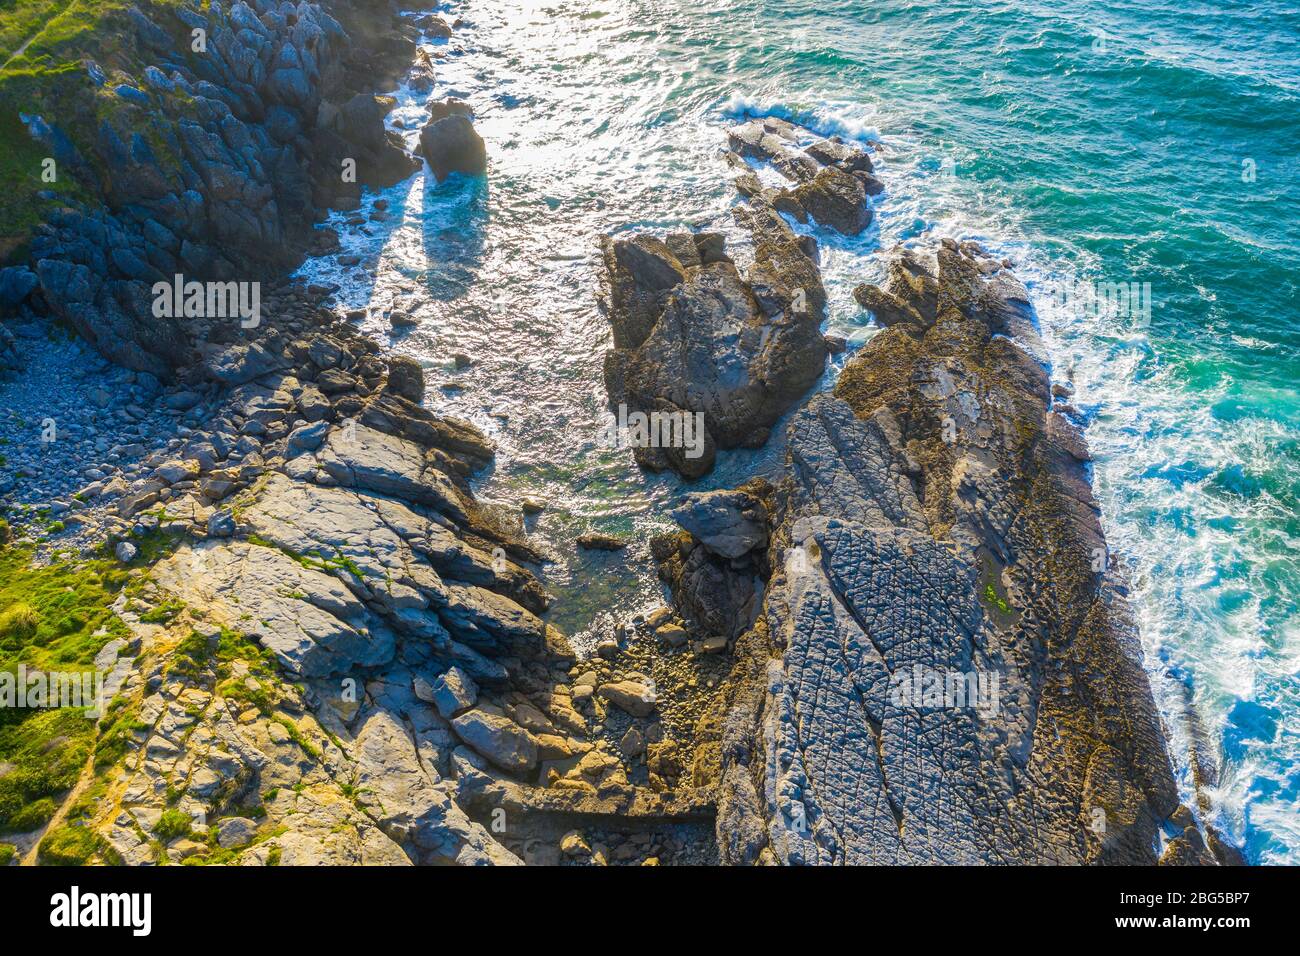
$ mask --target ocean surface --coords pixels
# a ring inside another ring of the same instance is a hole
[[[360,225],[335,217],[346,250],[364,257],[355,269],[313,259],[303,273],[341,283],[344,304],[370,307],[369,332],[425,363],[430,407],[473,420],[499,443],[498,462],[477,489],[482,498],[509,504],[531,495],[549,506],[526,530],[555,557],[544,577],[557,598],[552,620],[587,647],[621,617],[661,600],[644,537],[669,525],[662,509],[685,490],[676,477],[647,475],[599,439],[608,416],[600,371],[609,328],[596,307],[596,242],[600,233],[711,227],[745,244],[729,215],[736,198],[720,153],[727,125],[746,115],[773,114],[878,146],[877,225],[853,241],[817,231],[831,304],[828,328],[859,346],[873,331],[849,290],[883,274],[879,250],[948,236],[976,239],[1011,258],[1034,294],[1056,381],[1071,381],[1096,460],[1094,482],[1111,548],[1128,567],[1151,680],[1167,724],[1183,796],[1189,798],[1187,699],[1222,765],[1210,815],[1256,863],[1300,863],[1300,298],[1300,9],[1284,0],[979,2],[805,0],[710,2],[472,0],[438,9],[464,21],[450,41],[428,42],[438,73],[433,96],[468,99],[491,156],[488,181],[414,179],[383,192],[387,220]],[[780,438],[759,452],[728,453],[701,487],[731,485],[780,462]],[[617,554],[574,552],[573,537],[590,529],[629,536],[639,543]],[[390,123],[415,140],[428,96],[401,89]],[[394,333],[382,310],[410,309],[421,325]]]

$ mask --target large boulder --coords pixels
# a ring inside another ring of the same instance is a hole
[[[456,112],[430,122],[421,130],[420,137],[421,149],[436,180],[440,182],[452,173],[459,173],[470,176],[479,175],[486,171],[487,157],[484,142],[475,130],[470,119],[462,113]]]
[[[0,313],[16,309],[38,284],[38,277],[25,265],[0,269]]]
[[[604,377],[611,404],[618,415],[618,442],[632,446],[637,462],[652,470],[672,468],[687,478],[696,478],[712,469],[716,448],[760,447],[775,422],[821,375],[828,350],[819,330],[827,300],[810,248],[774,213],[743,215],[755,239],[754,264],[744,276],[727,256],[717,234],[674,234],[663,240],[648,236],[604,240],[603,254],[606,312],[614,334],[614,346],[606,355]]]
[[[767,517],[759,501],[743,491],[719,491],[688,495],[682,504],[672,510],[672,517],[707,549],[724,558],[737,559],[757,548],[765,547],[768,540]]]
[[[394,394],[413,402],[418,403],[423,400],[425,386],[423,368],[418,361],[408,356],[394,355],[388,358],[388,378],[385,388]]]
[[[532,735],[505,716],[480,709],[465,712],[451,721],[452,729],[466,744],[501,768],[516,774],[522,774],[536,767],[539,756],[537,743]]]
[[[812,180],[797,187],[794,191],[794,197],[813,220],[847,235],[857,235],[870,225],[874,214],[866,201],[866,188],[861,179],[834,166],[828,166],[818,172]]]

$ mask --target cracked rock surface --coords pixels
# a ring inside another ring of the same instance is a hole
[[[721,716],[721,762],[716,792],[718,846],[725,862],[804,864],[917,863],[1155,863],[1163,833],[1165,862],[1214,862],[1205,837],[1179,802],[1121,577],[1107,565],[1098,515],[1079,453],[1084,441],[1068,416],[1054,412],[1023,285],[975,244],[946,241],[932,252],[896,251],[884,286],[858,290],[887,328],[850,360],[833,393],[814,397],[789,423],[787,474],[777,487],[747,486],[771,537],[717,534],[715,508],[687,515],[678,545],[661,566],[689,630],[708,631],[708,616],[733,599],[721,580],[762,594],[754,625],[735,639],[735,659]],[[741,540],[756,542],[747,560],[733,553]]]

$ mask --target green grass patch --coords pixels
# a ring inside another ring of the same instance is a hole
[[[100,734],[94,749],[96,769],[100,769],[114,764],[124,757],[135,734],[149,729],[149,724],[140,720],[137,713],[131,709],[116,716]]]
[[[0,616],[0,640],[12,640],[20,642],[27,642],[36,634],[40,621],[39,613],[27,602],[19,602],[6,609]]]
[[[286,731],[293,742],[312,758],[318,761],[322,759],[320,750],[307,740],[297,726],[290,720],[284,717],[276,717],[275,719]]]
[[[998,594],[996,587],[992,582],[988,582],[985,587],[983,596],[986,604],[999,610],[1002,614],[1007,615],[1012,614],[1014,610],[1005,598]]]
[[[15,846],[11,844],[0,842],[0,866],[5,866],[10,864],[16,856],[17,851]]]
[[[247,541],[251,544],[277,550],[291,558],[307,569],[330,573],[340,569],[347,571],[360,581],[366,580],[363,571],[351,558],[336,550],[334,556],[322,555],[318,552],[306,553],[298,553],[254,533],[248,536]]]
[[[168,842],[176,838],[192,836],[192,820],[189,815],[175,808],[164,810],[158,822],[153,828],[153,832],[161,839]]]
[[[169,656],[167,671],[168,676],[182,679],[192,682],[198,682],[204,671],[212,660],[216,650],[216,642],[209,636],[193,630],[187,637],[183,638]]]
[[[0,761],[13,766],[0,780],[0,831],[25,832],[45,822],[55,812],[53,798],[71,788],[76,782],[93,746],[95,734],[95,723],[79,710],[69,708],[27,711],[27,718],[0,726]]]
[[[38,846],[38,860],[42,865],[75,866],[87,865],[103,848],[105,843],[95,832],[83,825],[77,824],[66,824],[43,836]]]
[[[19,663],[47,670],[69,670],[90,668],[97,653],[113,637],[128,635],[127,628],[110,608],[126,579],[121,570],[108,561],[56,562],[43,566],[31,564],[31,550],[25,546],[0,549],[0,668],[13,669]]]
[[[47,565],[33,564],[29,546],[0,547],[0,669],[16,674],[21,664],[29,670],[66,673],[90,670],[96,655],[110,639],[130,633],[110,608],[127,580],[125,574],[113,562],[56,560]],[[75,784],[96,743],[96,722],[78,708],[28,708],[0,707],[0,762],[11,766],[0,779],[0,831],[27,832],[45,823],[56,810],[56,798]]]
[[[171,600],[162,602],[138,617],[142,623],[161,624],[171,622],[185,607],[180,601]]]

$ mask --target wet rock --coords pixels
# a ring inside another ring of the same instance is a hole
[[[394,355],[388,357],[388,376],[386,388],[397,395],[417,403],[423,400],[425,388],[423,368],[418,361],[408,356]]]
[[[866,187],[860,179],[835,167],[825,167],[812,180],[797,187],[794,191],[794,197],[800,205],[817,223],[834,229],[846,235],[853,236],[862,232],[872,221],[873,213],[866,201]]]
[[[847,235],[857,235],[870,225],[874,214],[866,198],[883,191],[883,184],[871,175],[872,164],[866,151],[836,138],[819,140],[801,150],[798,143],[807,132],[788,122],[775,117],[764,117],[747,121],[728,131],[729,145],[741,156],[769,163],[794,185],[792,189],[765,188],[755,174],[746,172],[735,181],[738,190],[755,204],[770,207],[803,222],[809,219]]]
[[[420,139],[422,152],[436,180],[441,181],[453,172],[471,176],[480,175],[486,171],[487,158],[485,146],[469,118],[461,113],[452,113],[442,118],[431,121],[421,130]]]
[[[449,116],[458,115],[473,119],[473,111],[469,104],[459,100],[449,98],[441,101],[430,102],[426,108],[430,115],[429,122],[435,122]]]
[[[818,330],[826,299],[817,269],[787,226],[775,214],[745,219],[757,239],[755,264],[746,278],[716,248],[713,236],[695,244],[699,265],[684,266],[667,244],[651,237],[604,241],[603,256],[608,318],[614,331],[614,348],[606,354],[604,377],[612,406],[621,406],[619,441],[632,447],[639,464],[656,471],[671,467],[691,479],[711,470],[716,448],[759,447],[777,418],[820,376],[828,352]],[[681,237],[674,241],[688,261],[693,261]],[[634,427],[631,413],[644,417]]]
[[[621,550],[627,547],[627,542],[617,537],[600,533],[588,533],[581,535],[577,538],[577,543],[580,548],[588,550],[613,551]]]
[[[685,279],[685,268],[664,242],[652,236],[640,234],[625,240],[614,240],[606,236],[602,241],[604,270],[603,279],[607,287],[607,315],[613,331],[615,349],[635,348],[645,341],[663,310],[669,294]]]

